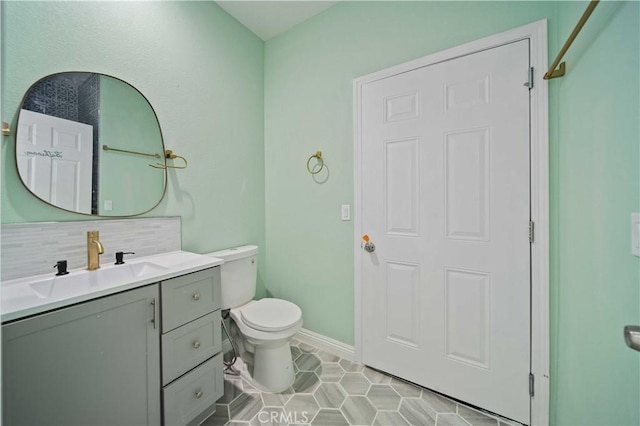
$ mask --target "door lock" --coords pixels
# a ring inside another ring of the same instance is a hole
[[[364,247],[365,251],[371,253],[375,251],[375,244],[369,240],[371,239],[369,237],[366,233],[362,238],[365,242]]]

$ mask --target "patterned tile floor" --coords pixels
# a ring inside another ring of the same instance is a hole
[[[404,382],[362,365],[354,363],[293,339],[291,349],[297,378],[290,389],[278,394],[260,392],[238,376],[225,374],[224,395],[217,403],[216,413],[204,422],[205,426],[319,425],[323,426],[360,425],[475,426],[503,426],[517,424],[489,416],[445,398],[426,389]]]

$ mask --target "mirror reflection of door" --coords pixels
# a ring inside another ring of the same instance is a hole
[[[58,207],[80,213],[91,214],[98,214],[98,193],[96,167],[98,163],[100,76],[92,73],[76,72],[56,74],[43,79],[33,85],[25,97],[20,116],[17,143],[37,144],[38,154],[28,147],[16,152],[19,172],[28,188],[43,200]],[[25,175],[21,166],[29,158],[29,174]],[[55,155],[48,157],[44,152],[54,153],[64,151],[64,160]],[[40,129],[34,133],[23,134],[27,126],[31,130]],[[89,134],[82,134],[81,129],[85,129],[89,126]],[[33,152],[29,156],[24,153]]]
[[[67,210],[90,214],[92,201],[93,126],[22,109],[16,148],[17,164],[20,175],[27,178],[25,182],[29,189],[41,199]]]

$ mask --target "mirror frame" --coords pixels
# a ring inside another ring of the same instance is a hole
[[[49,74],[40,78],[31,84],[25,92],[19,105],[19,109],[15,128],[14,145],[14,163],[17,174],[24,188],[33,196],[47,205],[67,212],[78,214],[85,216],[105,218],[124,218],[137,216],[145,214],[156,208],[164,199],[167,193],[168,181],[167,163],[165,154],[166,152],[162,130],[157,114],[153,106],[145,95],[133,85],[118,77],[103,73],[90,71],[61,71]],[[156,204],[142,212],[125,215],[107,215],[88,213],[83,213],[57,206],[43,199],[36,194],[28,187],[21,174],[18,165],[18,152],[17,148],[18,140],[18,131],[22,108],[29,94],[33,87],[48,78],[62,74],[68,73],[80,73],[95,74],[108,77],[123,83],[137,92],[147,103],[152,111],[157,123],[162,147],[162,164],[164,164],[164,185],[162,193]]]

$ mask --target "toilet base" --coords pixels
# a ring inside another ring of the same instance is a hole
[[[253,358],[255,362],[251,366],[240,356],[236,361],[234,367],[247,382],[257,389],[264,392],[277,393],[287,390],[291,387],[295,379],[295,373],[292,360],[289,343],[288,342],[278,347],[260,348],[256,348],[256,354],[242,353],[247,358]]]
[[[239,356],[234,366],[241,374],[243,378],[256,388],[264,392],[279,393],[291,387],[295,379],[295,374],[290,345],[291,337],[268,342],[255,340],[242,335],[237,328],[236,324],[232,321],[231,333],[239,351]]]
[[[253,380],[267,391],[276,393],[281,392],[291,387],[295,379],[295,374],[289,342],[288,341],[277,347],[256,347],[256,352],[254,355]]]

